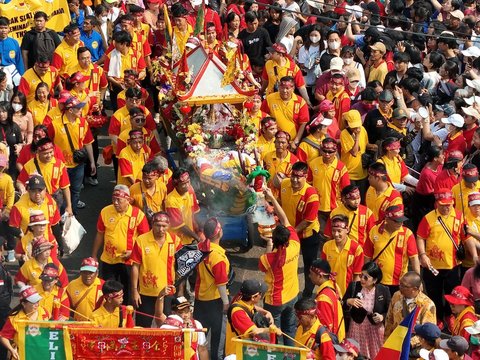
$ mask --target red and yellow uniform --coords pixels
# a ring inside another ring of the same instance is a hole
[[[61,121],[62,113],[62,111],[57,107],[53,107],[48,111],[43,120],[43,125],[47,126],[48,127],[54,120],[58,119],[58,121]]]
[[[64,39],[58,46],[55,50],[52,61],[52,66],[56,67],[59,71],[59,74],[63,77],[69,76],[78,65],[77,52],[78,48],[84,46],[82,41],[77,42],[74,46],[69,46]]]
[[[91,315],[98,301],[103,294],[102,289],[104,282],[103,280],[97,277],[90,286],[86,286],[82,281],[81,277],[78,277],[68,284],[66,291],[69,298],[72,309],[76,311],[73,315],[74,321],[86,321],[91,318]]]
[[[343,114],[349,111],[351,104],[351,100],[349,94],[344,90],[339,93],[333,95],[332,91],[328,91],[326,95],[326,99],[332,101],[334,105],[335,111],[335,117],[338,121],[339,129],[342,130],[345,128],[345,122],[341,119],[343,119]]]
[[[470,338],[470,334],[464,329],[467,327],[471,327],[478,319],[475,314],[475,310],[473,306],[467,306],[455,319],[452,330],[452,336],[456,336],[456,335],[464,337],[468,342]]]
[[[86,104],[82,109],[81,115],[82,117],[86,117],[91,111],[92,107],[96,104],[97,104],[97,97],[93,96],[90,96],[90,91],[87,87],[85,90],[80,93],[79,93],[72,89],[70,92],[72,96],[74,96],[78,98],[80,102],[82,102]]]
[[[59,74],[58,70],[54,66],[50,66],[46,73],[41,77],[36,74],[33,68],[26,70],[20,81],[19,87],[19,91],[26,95],[27,99],[27,103],[29,103],[35,99],[35,92],[37,87],[39,83],[43,82],[47,83],[48,87],[50,90],[51,94],[53,94],[54,87],[58,84],[59,80]]]
[[[22,240],[16,242],[15,249],[15,254],[19,254],[22,255],[26,254],[28,258],[31,258],[32,243],[35,239],[35,238],[32,232],[28,231],[21,239]],[[51,251],[51,257],[57,261],[58,244],[53,234],[49,234],[49,238],[45,238],[54,246]]]
[[[387,63],[383,60],[377,65],[371,65],[367,83],[376,80],[383,84],[386,76],[388,72],[388,68]]]
[[[38,166],[45,181],[48,194],[54,194],[57,190],[66,188],[70,186],[70,183],[65,164],[60,160],[53,157],[50,162],[44,163],[39,160],[37,155],[36,157]],[[17,179],[19,181],[25,185],[31,175],[38,173],[35,163],[35,159],[31,159],[23,167]]]
[[[452,188],[452,192],[454,197],[455,203],[455,209],[462,212],[468,210],[468,195],[473,192],[477,192],[480,191],[480,181],[477,181],[474,183],[472,188],[466,186],[465,180],[461,180],[461,182],[456,184]],[[463,205],[462,203],[463,200]]]
[[[278,91],[267,96],[262,105],[262,110],[270,114],[277,122],[279,130],[285,131],[290,134],[291,139],[295,138],[298,130],[301,125],[307,123],[309,120],[309,112],[308,107],[304,99],[293,93],[291,99],[287,101],[282,100]]]
[[[259,110],[254,114],[253,114],[247,111],[245,112],[245,116],[246,116],[248,120],[247,120],[249,124],[253,124],[258,133],[259,131],[260,133],[260,123],[263,118],[269,116],[269,114],[261,110]]]
[[[125,213],[121,214],[116,211],[113,205],[108,205],[102,209],[97,222],[97,231],[104,234],[104,246],[100,259],[104,262],[110,264],[125,263],[129,264],[130,260],[125,261],[121,256],[125,251],[131,251],[138,236],[149,231],[149,226],[146,218],[143,212],[137,208],[130,205]]]
[[[375,224],[375,219],[372,211],[364,205],[360,205],[356,210],[350,210],[341,202],[339,206],[332,210],[326,224],[324,231],[324,235],[328,237],[332,237],[331,226],[331,219],[336,215],[342,214],[348,217],[349,229],[348,237],[359,243],[360,246],[363,246],[367,238],[370,231]]]
[[[10,212],[14,204],[15,198],[15,190],[13,185],[13,181],[10,175],[6,174],[7,173],[0,172],[0,208],[4,211]]]
[[[458,210],[452,209],[447,216],[442,216],[437,210],[433,210],[422,219],[417,230],[417,236],[425,240],[425,251],[432,265],[436,269],[451,269],[458,264],[456,257],[456,250],[450,238],[443,227],[438,221],[438,217],[441,217],[443,221],[449,230],[457,246],[463,241],[465,236],[462,229],[464,222],[462,214]]]
[[[145,70],[146,65],[144,57],[140,55],[137,51],[130,47],[126,55],[120,53],[121,57],[121,65],[119,74],[121,79],[123,79],[125,70],[131,69],[139,73]],[[112,51],[106,54],[103,70],[104,69],[105,73],[108,74],[112,53]]]
[[[55,144],[61,148],[65,160],[66,168],[73,168],[79,165],[73,161],[73,152],[67,137],[64,126],[66,125],[72,140],[75,149],[82,149],[85,145],[92,144],[94,140],[89,128],[87,121],[83,118],[77,118],[73,123],[61,117],[54,120],[48,126],[48,135],[50,139],[52,139]]]
[[[188,192],[183,195],[179,194],[176,189],[173,190],[167,195],[165,203],[165,209],[169,216],[170,220],[171,229],[173,229],[180,238],[183,244],[187,245],[191,243],[193,239],[181,233],[179,229],[186,226],[193,231],[195,230],[194,221],[194,214],[198,213],[200,210],[194,190],[190,187]]]
[[[282,159],[279,159],[276,154],[276,151],[272,151],[272,152],[265,154],[263,161],[264,161],[264,166],[266,170],[270,173],[271,177],[269,183],[269,187],[273,189],[272,180],[275,175],[280,172],[284,174],[288,177],[290,176],[293,164],[298,162],[298,158],[294,154],[289,151],[286,157]]]
[[[355,141],[350,133],[347,129],[342,130],[340,136],[341,151],[341,155],[340,159],[346,166],[351,180],[361,180],[367,178],[367,169],[363,169],[361,155],[366,151],[366,147],[368,143],[368,136],[366,131],[364,127],[360,127],[359,140],[359,151],[354,157],[350,152],[354,145]]]
[[[300,252],[300,242],[294,228],[289,226],[290,236],[288,246],[276,249],[272,252],[261,255],[259,259],[259,270],[265,273],[265,281],[268,287],[264,300],[265,303],[274,306],[280,306],[292,300],[298,295],[299,290],[298,273],[297,275],[298,265],[298,260]]]
[[[71,75],[76,72],[82,73],[82,75],[91,77],[88,81],[88,89],[93,92],[97,92],[108,87],[108,81],[106,75],[102,67],[101,67],[96,64],[90,64],[88,68],[83,68],[79,65],[73,68],[73,72],[68,75]]]
[[[357,243],[348,237],[344,246],[340,251],[334,240],[329,240],[324,244],[321,257],[325,260],[327,260],[331,267],[332,271],[336,273],[336,283],[340,291],[340,295],[343,296],[348,286],[353,279],[354,275],[360,275],[364,262],[364,256],[362,247]]]
[[[364,246],[364,250],[365,256],[374,259],[383,250],[381,254],[375,261],[381,269],[383,275],[381,283],[385,285],[399,285],[400,279],[408,270],[408,262],[410,258],[418,254],[416,242],[415,238],[411,230],[403,226],[397,231],[391,234],[385,230],[385,223],[383,222],[374,226],[371,230],[368,238]],[[385,247],[392,237],[393,239],[386,249]]]
[[[225,356],[231,355],[236,353],[235,348],[235,343],[231,340],[239,335],[247,334],[253,330],[256,326],[253,322],[249,315],[245,310],[238,306],[234,306],[231,312],[231,324],[227,320],[226,330]],[[248,304],[241,300],[234,302],[241,305],[249,310],[253,315],[254,309],[253,305]]]
[[[32,321],[23,310],[20,310],[18,314],[8,317],[0,333],[0,337],[1,336],[9,340],[13,340],[14,344],[19,344],[18,333],[21,328],[19,322]],[[47,321],[50,319],[50,315],[48,311],[39,305],[38,309],[38,313],[37,320],[40,321]]]
[[[469,228],[476,232],[480,232],[480,217],[474,217],[471,212],[472,211],[466,210],[466,212],[465,221]],[[473,261],[471,254],[468,252],[466,253],[466,257],[462,262],[462,267],[469,268],[475,266],[475,264]]]
[[[153,156],[161,152],[162,152],[160,144],[153,132],[150,131],[145,128],[142,128],[142,132],[144,136],[144,148],[145,152],[149,152]],[[128,143],[127,142],[129,138],[129,133],[131,129],[123,130],[118,137],[116,147],[116,156],[118,157],[120,153],[123,148],[127,147]]]
[[[310,164],[312,160],[313,160],[320,156],[320,152],[321,144],[325,136],[323,135],[319,138],[317,138],[311,134],[310,134],[301,142],[297,150],[296,154],[300,161]],[[315,145],[310,144],[306,141],[307,139]]]
[[[125,327],[126,319],[126,313],[124,312],[122,319],[122,324],[120,327],[120,311],[123,311],[123,308],[117,307],[111,314],[104,306],[100,306],[99,308],[93,311],[91,317],[96,326],[107,328],[112,328]]]
[[[52,234],[51,226],[57,225],[60,220],[60,215],[55,201],[49,194],[45,194],[45,200],[39,205],[31,201],[28,193],[24,193],[20,198],[13,206],[10,213],[9,226],[19,228],[25,235],[30,219],[30,211],[34,210],[38,210],[42,211],[49,222],[45,231],[45,238],[51,238]]]
[[[57,100],[52,98],[45,102],[41,102],[34,99],[28,103],[28,111],[32,114],[34,126],[38,125],[43,124],[45,117],[50,109],[57,106]]]
[[[298,326],[295,336],[295,340],[300,343],[309,348],[313,351],[315,356],[315,360],[335,360],[335,352],[331,338],[326,330],[323,332],[320,338],[320,344],[316,344],[315,339],[316,339],[316,335],[322,325],[317,318],[314,323],[310,329],[304,331],[302,326]]]
[[[374,188],[370,186],[366,194],[366,204],[369,209],[371,209],[375,217],[376,223],[383,221],[385,217],[385,210],[389,207],[395,205],[403,204],[402,196],[397,190],[396,191],[390,183],[387,188],[383,193],[378,194]]]
[[[152,99],[150,95],[146,89],[142,87],[138,87],[138,88],[141,92],[142,96],[141,94],[142,105],[146,107],[147,108],[153,108],[154,104]],[[126,105],[126,89],[123,89],[117,96],[117,108],[119,109]]]
[[[296,88],[300,87],[305,86],[305,82],[304,78],[300,69],[293,60],[291,60],[287,57],[285,57],[285,65],[281,66],[276,62],[272,60],[268,60],[265,64],[262,75],[262,80],[268,81],[268,85],[266,91],[266,95],[273,93],[275,84],[280,81],[281,77],[290,76],[294,78]]]
[[[137,154],[129,145],[121,151],[118,158],[118,169],[117,184],[121,184],[129,186],[131,185],[129,181],[125,178],[128,177],[133,178],[133,182],[141,181],[142,177],[142,169],[145,164],[150,156],[150,152],[145,152],[145,148],[141,148]]]
[[[181,245],[180,241],[174,234],[166,233],[164,243],[160,246],[154,236],[152,231],[148,232],[137,237],[130,260],[134,263],[139,264],[139,293],[142,295],[156,297],[163,288],[168,285],[173,285],[175,280],[175,253],[180,249]]]
[[[151,52],[151,47],[148,41],[148,31],[146,35],[141,32],[135,32],[132,34],[132,42],[131,47],[140,55],[144,58],[151,55],[152,51]]]
[[[309,180],[317,191],[319,195],[319,211],[325,212],[329,212],[336,208],[340,202],[340,198],[341,190],[346,186],[350,185],[350,180],[347,168],[343,163],[336,158],[329,164],[325,164],[322,157],[318,157],[309,163]]]
[[[155,190],[152,196],[144,186],[141,181],[134,184],[130,187],[130,196],[133,200],[133,205],[140,209],[144,209],[144,199],[147,206],[155,213],[164,210],[165,207],[164,204],[167,194],[167,188],[165,184],[161,181],[157,179],[155,186]]]
[[[309,224],[299,236],[301,239],[311,237],[314,231],[319,233],[320,227],[318,219],[318,195],[316,189],[306,183],[304,185],[299,191],[293,191],[290,179],[284,179],[281,184],[280,197],[281,203],[290,224],[295,227],[302,221],[305,220],[309,222]]]
[[[383,163],[385,165],[388,176],[391,182],[395,184],[401,184],[404,178],[409,174],[407,166],[399,154],[392,159],[390,159],[386,156],[382,156],[377,162]]]
[[[226,255],[225,249],[224,249],[218,244],[210,243],[210,248],[211,252],[202,262],[198,267],[195,288],[195,299],[202,301],[208,301],[215,300],[220,298],[220,294],[218,290],[218,286],[225,285],[228,283],[228,278],[230,271],[230,263]]]
[[[274,136],[271,140],[266,140],[262,134],[260,137],[259,135],[256,145],[257,148],[260,152],[260,157],[262,160],[264,159],[266,154],[270,153],[275,151],[275,146],[274,142],[275,140]]]
[[[186,44],[188,39],[193,33],[193,29],[191,25],[187,23],[187,28],[185,32],[181,33],[175,25],[173,28],[173,36],[172,55],[175,55],[174,58],[178,57],[178,58],[184,53]]]
[[[39,303],[39,305],[47,310],[49,314],[53,314],[54,301],[58,301],[64,306],[60,306],[59,311],[60,315],[63,319],[68,320],[70,316],[70,302],[65,288],[59,287],[56,285],[53,286],[52,291],[45,291],[41,283],[38,285],[34,286],[38,293],[42,298]]]
[[[343,319],[343,312],[340,301],[338,285],[337,287],[332,280],[328,280],[319,286],[317,295],[315,299],[317,306],[317,312],[320,322],[327,327],[330,332],[337,334],[339,342],[345,338],[345,331]]]
[[[35,286],[41,284],[40,276],[44,268],[39,264],[35,258],[33,258],[26,261],[20,268],[15,277],[15,282],[22,282],[28,285]],[[62,287],[66,287],[68,284],[68,277],[67,273],[65,269],[58,259],[54,259],[51,257],[49,257],[47,263],[54,263],[58,268],[59,280],[62,285]]]

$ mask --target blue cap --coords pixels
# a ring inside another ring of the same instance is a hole
[[[417,335],[423,338],[428,341],[433,341],[440,337],[441,333],[441,331],[438,326],[432,323],[423,323],[425,324],[420,324],[415,326],[414,330],[416,335]]]

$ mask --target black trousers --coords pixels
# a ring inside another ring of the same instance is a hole
[[[96,128],[90,128],[94,141],[92,144],[93,155],[95,164],[97,164],[99,156],[99,152],[98,135],[100,131],[100,129]],[[91,173],[91,169],[90,162],[89,160],[85,163],[85,167],[84,176],[86,177],[90,177],[97,178],[97,174],[96,174],[92,176]]]
[[[224,323],[223,304],[222,300],[218,299],[209,301],[204,301],[195,299],[195,303],[193,317],[201,323],[203,327],[207,328],[210,333],[211,331],[211,336],[210,345],[211,343],[210,356],[210,360],[219,360],[223,358],[223,356],[218,354],[219,350],[224,350],[219,345],[222,344],[221,339],[222,329],[225,325]]]
[[[304,297],[311,297],[315,286],[311,281],[309,277],[309,270],[311,265],[314,260],[318,258],[320,239],[319,235],[316,231],[311,236],[306,238],[300,239],[301,250],[304,266],[304,270],[305,286],[302,295]]]
[[[424,269],[423,274],[423,278],[427,295],[436,305],[436,313],[438,321],[443,321],[445,317],[451,315],[451,309],[444,299],[444,294],[450,294],[454,287],[460,285],[461,281],[460,274],[460,265],[450,270],[445,269],[439,270],[439,275],[434,276],[431,271]]]
[[[131,304],[130,293],[130,277],[131,267],[122,263],[114,264],[108,264],[102,261],[101,264],[101,269],[100,273],[102,279],[106,280],[116,280],[123,284],[124,298],[123,304]]]
[[[141,305],[136,309],[140,312],[148,314],[154,317],[155,313],[155,305],[157,298],[156,296],[149,296],[140,294],[141,300]],[[150,328],[152,325],[153,318],[142,314],[136,313],[135,318],[135,322],[136,326],[144,327],[145,328]]]

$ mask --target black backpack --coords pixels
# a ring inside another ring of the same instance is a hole
[[[48,30],[41,32],[36,32],[33,49],[34,53],[35,59],[42,55],[47,57],[51,60],[56,47],[54,39],[50,32],[52,30]]]

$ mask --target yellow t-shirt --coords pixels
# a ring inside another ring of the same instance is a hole
[[[359,137],[359,150],[355,157],[349,152],[354,147],[355,142],[352,136],[347,129],[342,130],[340,135],[341,151],[341,161],[346,165],[351,180],[361,180],[367,178],[367,169],[362,168],[362,154],[366,151],[366,147],[368,143],[368,136],[366,131],[362,125]]]

